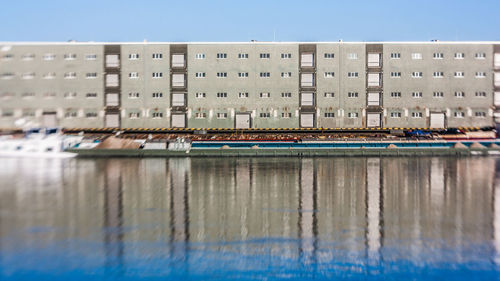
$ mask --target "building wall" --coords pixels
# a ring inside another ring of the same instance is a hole
[[[236,113],[250,113],[254,128],[286,128],[299,127],[301,107],[300,100],[300,43],[279,43],[253,42],[249,43],[188,43],[186,56],[187,72],[186,115],[187,127],[200,128],[234,128]],[[484,43],[382,43],[382,70],[381,127],[428,127],[430,112],[445,112],[447,127],[494,126],[493,114],[494,76],[494,44]],[[103,127],[106,107],[104,92],[105,76],[104,43],[0,43],[0,127],[41,126],[44,112],[56,112],[59,127]],[[367,43],[305,43],[315,46],[315,59],[316,88],[315,99],[316,127],[367,127]],[[121,128],[171,127],[171,47],[175,43],[114,43],[121,48],[120,66],[121,80],[120,106]],[[64,75],[71,72],[77,73],[75,79],[65,79]],[[411,72],[423,72],[422,78],[411,78]],[[433,72],[444,72],[444,78],[433,78]],[[454,78],[454,72],[464,71],[464,78]],[[36,75],[30,79],[23,79],[23,74],[32,72]],[[433,53],[443,53],[443,59],[433,59]],[[54,60],[44,60],[45,54],[55,54]],[[391,72],[401,72],[401,78],[391,78]],[[486,78],[476,78],[476,72],[486,72]],[[412,98],[412,92],[422,92],[422,98]],[[434,98],[432,92],[443,92],[443,98]],[[422,112],[422,118],[412,118],[412,112]],[[53,79],[45,79],[44,75],[52,72],[56,74]],[[423,59],[412,59],[412,53],[420,53]],[[401,112],[401,118],[391,117],[391,112]],[[464,59],[455,59],[455,53],[464,53]],[[217,78],[217,72],[227,73],[227,77]],[[86,73],[97,73],[95,78],[86,78]],[[63,57],[74,53],[76,58],[69,60]],[[477,53],[485,53],[485,59],[476,58]],[[195,73],[206,73],[204,78],[197,78]],[[464,97],[456,97],[454,92],[464,92]],[[248,73],[248,77],[238,77],[239,72]],[[270,73],[270,77],[260,77],[261,72]],[[227,58],[217,58],[217,53],[226,54]],[[392,91],[401,93],[400,97],[391,96]],[[398,59],[392,58],[391,53],[401,54]],[[248,58],[239,58],[237,54],[248,54]],[[217,97],[217,93],[227,93],[227,97]],[[137,79],[129,77],[131,73],[138,73]],[[161,73],[162,77],[154,78],[152,73]],[[260,93],[269,93],[269,98],[261,97]],[[269,54],[269,58],[261,58],[259,54]],[[348,77],[348,73],[357,73],[357,77]],[[349,92],[357,93],[357,97],[349,97]],[[239,97],[239,93],[248,93],[248,97]],[[153,54],[161,54],[161,58],[153,58]],[[95,59],[85,59],[93,53]],[[281,73],[292,74],[287,79]],[[129,55],[139,55],[134,60]],[[463,112],[464,117],[454,115]],[[325,77],[332,72],[334,77]],[[476,96],[476,91],[485,95]],[[88,98],[87,93],[96,93]],[[334,54],[328,58],[324,54]],[[34,55],[26,59],[27,54]],[[357,113],[354,118],[348,116]],[[476,116],[477,112],[485,116]]]

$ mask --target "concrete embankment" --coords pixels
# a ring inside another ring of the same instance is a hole
[[[69,149],[66,151],[77,153],[79,157],[326,157],[330,156],[337,157],[366,156],[450,156],[493,155],[500,154],[500,149],[496,148],[478,147],[480,148],[468,147],[436,148],[406,148],[389,147],[385,148],[349,148],[337,149],[327,148],[323,149],[319,148],[281,149],[240,149],[192,149],[188,151],[176,151],[152,149]]]

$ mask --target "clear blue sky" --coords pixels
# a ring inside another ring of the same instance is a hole
[[[336,41],[340,39],[347,41],[427,41],[432,39],[449,40],[491,40],[500,41],[500,0],[398,0],[377,0],[367,1],[346,0],[342,1],[252,0],[245,1],[231,0],[212,1],[206,0],[179,0],[175,1],[145,0],[30,0],[0,0],[0,41],[65,41],[72,39],[79,41],[179,41],[247,41],[254,39],[261,41],[272,41],[275,35],[276,41]]]

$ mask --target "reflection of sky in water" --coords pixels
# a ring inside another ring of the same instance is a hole
[[[180,159],[79,159],[61,160],[39,159],[0,159],[0,278],[7,279],[51,280],[94,279],[128,280],[146,278],[161,280],[168,279],[310,279],[351,278],[372,280],[401,279],[496,279],[500,268],[500,172],[500,161],[495,158],[283,158],[278,159],[256,158]]]

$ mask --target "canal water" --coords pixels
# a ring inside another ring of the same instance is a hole
[[[500,267],[500,158],[489,157],[443,158],[222,158],[128,159],[0,159],[0,280],[279,280],[283,279],[304,280],[360,279],[365,280],[499,280]]]

